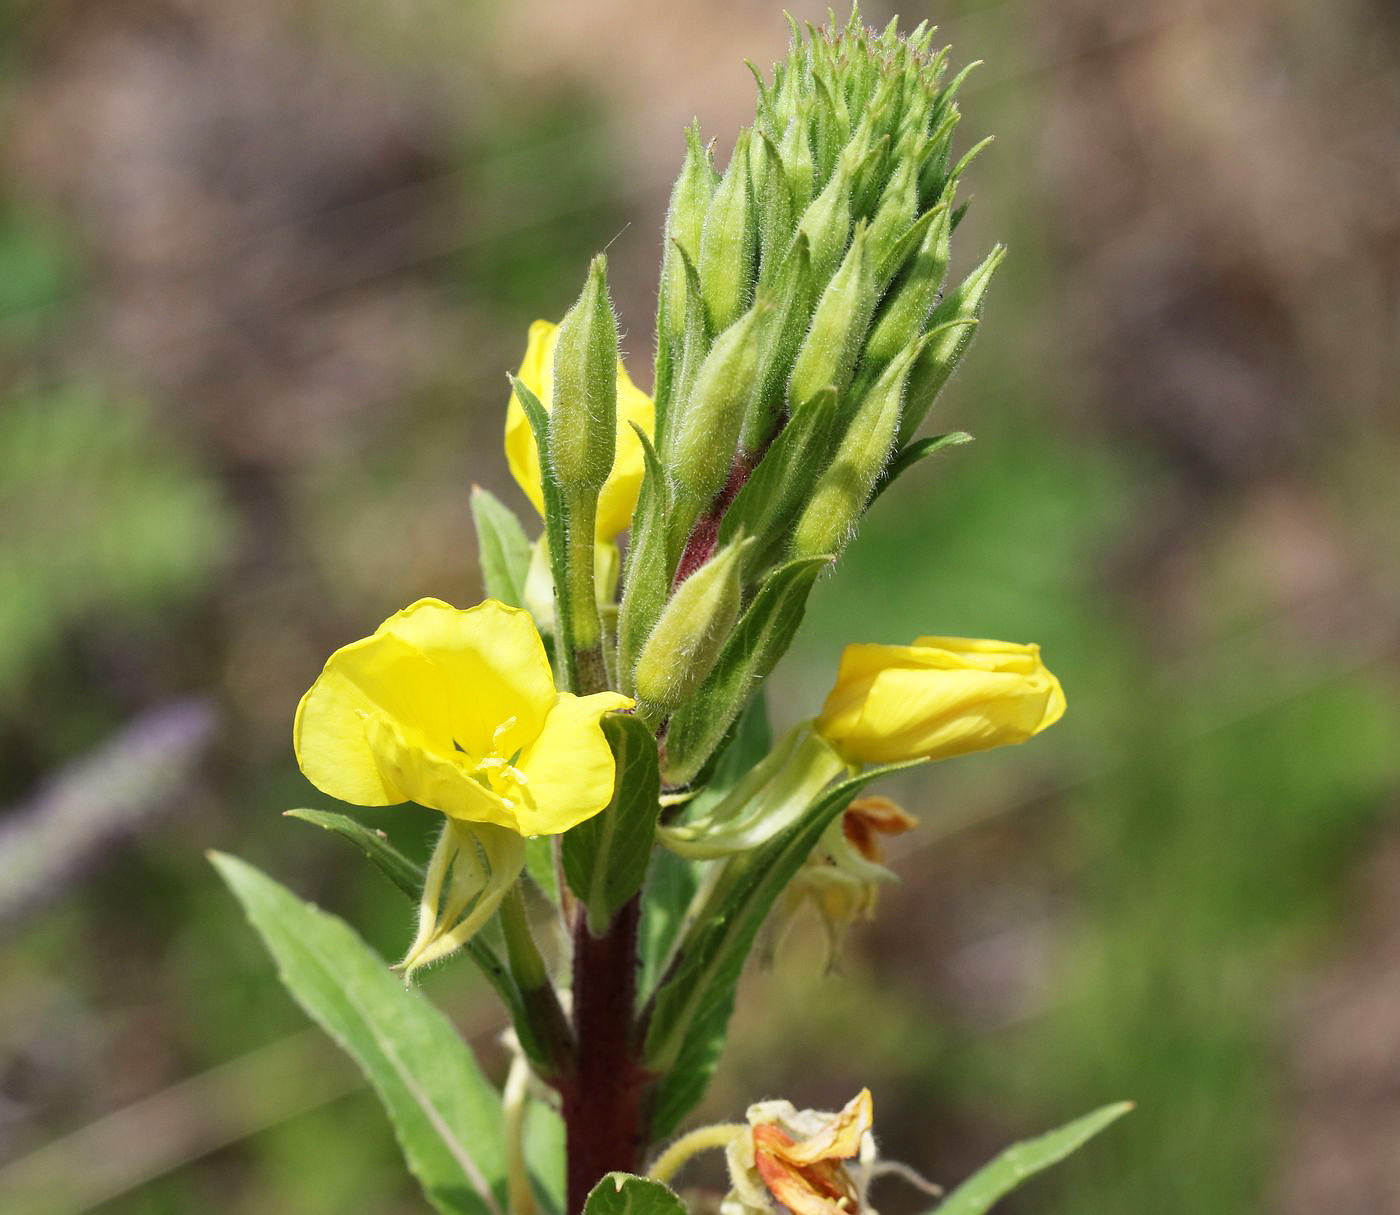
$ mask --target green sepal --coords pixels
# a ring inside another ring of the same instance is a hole
[[[604,935],[614,915],[641,887],[647,871],[655,835],[660,787],[656,741],[648,729],[635,717],[612,715],[602,718],[602,729],[614,756],[616,774],[612,801],[603,811],[564,833],[561,856],[567,881],[587,913],[589,930],[596,938]]]
[[[542,497],[545,505],[545,525],[555,592],[556,661],[565,686],[571,689],[577,686],[578,677],[572,633],[571,581],[569,577],[567,536],[568,520],[564,497],[554,474],[551,461],[548,457],[549,433],[549,415],[533,392],[518,377],[511,375],[510,381],[533,432],[540,455]]]
[[[922,761],[874,767],[836,784],[819,797],[805,815],[787,831],[752,854],[729,861],[714,892],[696,915],[657,993],[649,1017],[643,1055],[643,1065],[660,1074],[653,1109],[652,1134],[656,1139],[668,1135],[704,1093],[727,1028],[739,977],[762,924],[776,901],[827,828],[869,782]]]
[[[678,1196],[661,1182],[621,1172],[613,1172],[603,1177],[589,1194],[582,1215],[688,1215],[687,1209]]]
[[[872,494],[872,502],[900,476],[918,463],[948,448],[973,442],[973,435],[959,431],[924,438],[913,441],[900,450],[885,468]]]
[[[525,607],[524,590],[531,554],[531,544],[516,515],[487,490],[479,486],[472,486],[470,504],[478,539],[479,559],[485,590],[488,596],[514,607]]]
[[[455,1027],[418,992],[404,989],[379,956],[343,921],[305,902],[271,878],[235,857],[211,852],[210,859],[240,903],[277,964],[279,976],[297,1002],[359,1065],[384,1105],[408,1165],[432,1206],[444,1215],[501,1215],[505,1207],[505,1154],[500,1097],[479,1069]]]
[[[1103,1107],[1058,1129],[1006,1149],[946,1197],[929,1215],[984,1215],[1003,1197],[1037,1174],[1062,1161],[1134,1108],[1129,1101]]]
[[[831,562],[829,557],[819,556],[790,562],[771,571],[742,615],[709,674],[690,699],[675,712],[668,727],[663,775],[668,786],[680,786],[692,781],[721,742],[756,687],[769,674],[788,647],[803,617],[807,598],[819,572]]]

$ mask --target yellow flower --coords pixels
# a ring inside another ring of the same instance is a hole
[[[1060,719],[1066,707],[1059,681],[1042,664],[1038,646],[948,637],[920,637],[910,646],[859,644],[845,648],[836,682],[815,725],[818,731],[851,763],[886,763],[917,759],[938,759],[1025,741]]]
[[[412,801],[440,811],[456,822],[492,824],[524,836],[561,833],[606,808],[614,791],[614,760],[599,723],[604,713],[633,706],[631,699],[610,691],[584,697],[556,691],[544,647],[528,613],[491,600],[463,612],[435,599],[423,599],[391,617],[373,635],[336,651],[297,709],[293,741],[301,770],[323,793],[355,805],[380,806]]]
[[[636,387],[619,359],[618,367],[616,453],[612,470],[600,493],[595,534],[600,541],[610,541],[629,527],[637,501],[645,468],[642,445],[631,425],[634,421],[650,438],[654,432],[655,409],[652,399]],[[512,394],[508,407],[505,432],[505,449],[510,471],[537,511],[543,516],[544,510],[539,453],[535,438],[519,402]],[[548,411],[552,408],[554,355],[560,327],[541,319],[530,326],[527,350],[517,375]]]

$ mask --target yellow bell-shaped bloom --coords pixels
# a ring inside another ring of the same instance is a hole
[[[293,741],[301,770],[323,793],[353,804],[372,807],[414,801],[460,822],[493,824],[525,836],[560,833],[605,809],[613,793],[616,765],[599,723],[605,713],[633,706],[631,699],[610,691],[584,697],[556,691],[543,645],[529,613],[491,600],[464,611],[434,599],[423,599],[391,617],[373,635],[337,650],[297,708]]]
[[[1058,679],[1043,666],[1038,646],[950,637],[920,637],[910,646],[858,644],[845,648],[835,684],[816,723],[816,729],[851,763],[888,763],[919,759],[938,759],[1025,741],[1060,719],[1067,704]]]
[[[600,541],[610,541],[629,527],[637,502],[645,467],[642,445],[631,425],[635,422],[649,437],[654,434],[655,410],[653,400],[634,385],[620,359],[618,365],[616,423],[617,427],[616,452],[612,470],[599,495],[595,536]],[[508,405],[505,432],[505,450],[511,474],[539,513],[544,513],[539,450],[527,418],[513,393]],[[526,352],[517,377],[534,393],[546,410],[552,410],[554,356],[559,332],[558,325],[540,319],[530,326]]]

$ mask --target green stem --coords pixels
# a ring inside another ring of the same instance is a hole
[[[530,1023],[547,1065],[547,1077],[561,1075],[573,1067],[574,1035],[531,931],[520,885],[518,881],[501,902],[499,920],[504,937],[510,968],[519,992],[523,1011]]]
[[[567,546],[568,609],[570,613],[570,633],[575,656],[576,694],[585,695],[604,690],[607,684],[602,645],[602,629],[595,584],[595,540],[597,505],[597,492],[583,491],[571,496],[568,502]]]

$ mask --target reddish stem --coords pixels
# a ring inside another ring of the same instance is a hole
[[[567,1142],[567,1213],[575,1215],[582,1211],[589,1192],[605,1174],[614,1171],[640,1173],[647,1143],[644,1125],[646,1088],[651,1078],[640,1065],[634,1029],[637,962],[637,932],[641,900],[637,895],[618,912],[605,937],[592,937],[581,910],[576,919],[573,998],[577,1052],[574,1070],[560,1084]]]

